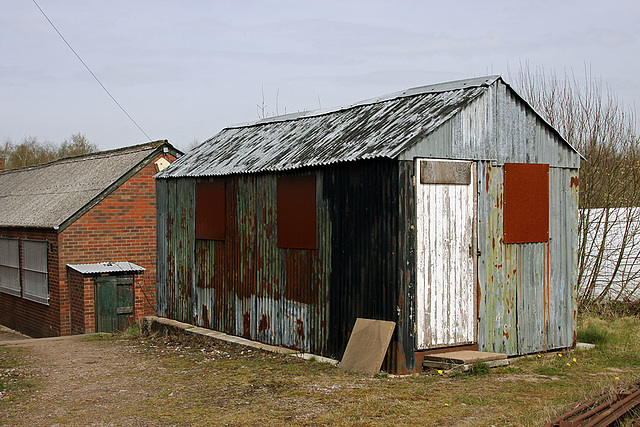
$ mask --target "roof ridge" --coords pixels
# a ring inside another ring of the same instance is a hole
[[[0,171],[0,174],[16,173],[48,167],[53,165],[83,161],[92,158],[107,158],[113,156],[127,154],[134,152],[141,151],[158,147],[164,144],[168,144],[168,140],[158,140],[130,146],[122,147],[113,149],[100,151],[72,156],[65,157],[53,160],[48,162],[32,165],[4,170]]]

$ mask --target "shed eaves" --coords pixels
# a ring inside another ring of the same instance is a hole
[[[142,161],[160,146],[162,142],[156,142],[131,147],[64,159],[37,166],[8,170],[0,173],[0,227],[18,227],[57,228],[64,222],[110,187],[114,183]]]
[[[338,109],[290,114],[226,128],[175,162],[155,177],[160,178],[211,176],[284,170],[381,157],[394,158],[413,145],[423,136],[435,130],[484,92],[500,76],[490,76],[421,87],[358,103]]]

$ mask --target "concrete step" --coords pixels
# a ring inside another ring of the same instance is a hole
[[[462,351],[455,351],[424,355],[423,367],[427,368],[447,370],[457,368],[466,371],[476,363],[485,363],[490,367],[505,366],[509,364],[507,355],[503,354],[466,350]]]

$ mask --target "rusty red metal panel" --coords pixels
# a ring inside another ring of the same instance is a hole
[[[225,211],[226,200],[225,193],[225,181],[214,181],[212,182],[202,182],[197,184],[196,199],[196,239],[224,240],[226,231],[225,222],[226,218]]]
[[[278,248],[316,249],[316,192],[315,175],[305,175],[301,176],[294,176],[278,177],[277,188],[277,220]]]
[[[504,172],[504,243],[522,243],[547,242],[549,237],[549,165],[542,164],[505,163]]]

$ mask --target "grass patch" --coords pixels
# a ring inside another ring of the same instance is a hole
[[[83,340],[90,341],[106,341],[122,339],[137,339],[143,337],[143,328],[141,324],[136,324],[121,331],[117,331],[112,333],[100,332],[91,335],[83,338]]]
[[[612,335],[609,330],[609,325],[602,319],[592,318],[586,321],[585,321],[581,328],[578,329],[577,334],[577,338],[578,342],[583,342],[598,345],[603,345],[607,343]]]
[[[108,341],[113,339],[114,335],[109,333],[105,333],[99,332],[101,333],[97,333],[81,338],[84,341]]]
[[[374,376],[342,371],[329,365],[226,343],[190,334],[177,335],[161,334],[141,336],[139,329],[89,340],[87,344],[121,355],[122,360],[137,360],[114,390],[136,390],[135,398],[99,399],[100,407],[91,402],[75,415],[68,411],[64,423],[81,424],[88,418],[104,424],[201,424],[204,419],[215,425],[421,425],[520,426],[539,425],[549,418],[565,411],[579,399],[608,387],[622,387],[640,378],[640,319],[632,316],[616,318],[589,315],[578,319],[578,336],[590,336],[599,341],[595,350],[585,351],[563,350],[511,359],[509,366],[490,369],[485,363],[476,364],[469,372],[437,375],[430,373],[402,376],[380,373]],[[38,403],[25,402],[24,410],[37,409]],[[109,379],[118,370],[108,368]],[[106,358],[97,363],[101,368]]]
[[[556,376],[566,376],[566,374],[563,370],[562,368],[555,366],[544,365],[537,368],[536,367],[535,373],[536,373],[540,375],[553,377]]]
[[[5,346],[0,346],[0,411],[8,406],[12,402],[37,384],[31,379],[31,375],[27,372],[25,363],[22,360],[22,353],[20,349],[12,348]]]
[[[491,369],[488,364],[482,362],[478,362],[480,363],[473,364],[468,371],[469,375],[478,376],[485,376],[490,374]]]

